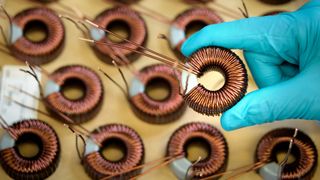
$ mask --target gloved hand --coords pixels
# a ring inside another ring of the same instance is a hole
[[[212,46],[220,46],[232,49],[243,49],[246,60],[256,82],[260,89],[248,94],[237,104],[222,115],[221,120],[222,127],[226,130],[232,130],[248,126],[270,122],[277,120],[292,119],[297,119],[320,120],[320,0],[313,0],[306,4],[296,12],[288,13],[283,13],[278,15],[245,19],[214,25],[209,25],[193,35],[183,44],[182,49],[183,54],[188,56],[201,47]]]

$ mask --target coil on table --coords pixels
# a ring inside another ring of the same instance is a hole
[[[15,133],[16,137],[12,137],[6,132],[2,137],[0,141],[0,162],[2,166],[5,171],[11,178],[16,179],[24,179],[37,180],[44,179],[48,177],[54,173],[59,163],[60,155],[60,143],[58,137],[56,133],[52,127],[46,123],[39,120],[31,119],[29,120],[24,120],[16,123],[10,126],[11,130]],[[39,152],[33,157],[25,157],[19,152],[18,148],[18,144],[30,140],[34,141],[39,146]]]
[[[94,23],[106,28],[113,23],[123,23],[128,28],[129,32],[128,31],[129,36],[127,39],[140,45],[143,46],[145,45],[147,37],[147,30],[145,22],[141,16],[138,13],[126,6],[122,6],[109,9],[102,12],[95,18]],[[132,51],[117,48],[113,48],[113,50],[108,46],[101,44],[95,44],[92,46],[95,53],[100,59],[109,64],[112,64],[113,59],[111,54],[115,54],[115,50],[119,52],[117,53],[125,56],[132,62],[136,60],[139,57],[138,54]],[[107,37],[105,32],[99,29],[93,28],[90,31],[91,38],[97,41],[102,42],[114,43],[123,46],[136,50],[140,50],[140,48],[132,44],[125,41],[117,42],[113,42]],[[123,62],[117,62],[118,64],[122,65],[126,64]]]
[[[278,5],[287,3],[293,0],[260,0],[261,2],[273,5]]]
[[[13,17],[12,22],[12,37],[10,41],[9,49],[15,57],[23,61],[28,61],[32,63],[37,65],[47,63],[57,58],[62,51],[64,46],[65,36],[65,31],[63,23],[54,11],[50,9],[43,7],[37,7],[24,10]],[[25,31],[29,28],[33,28],[34,27],[42,27],[46,32],[46,37],[40,41],[35,41],[31,40],[25,35]]]
[[[209,153],[208,157],[193,165],[192,170],[193,174],[193,178],[204,178],[215,174],[220,172],[224,172],[227,166],[228,152],[228,146],[226,141],[224,137],[218,129],[209,124],[200,122],[187,123],[189,124],[184,125],[175,131],[170,138],[167,147],[167,155],[171,156],[179,154],[183,154],[186,158],[188,156],[187,151],[187,147],[188,143],[195,139],[198,141],[202,140],[206,142],[209,146]]]
[[[154,123],[158,124],[171,122],[177,119],[185,112],[186,106],[184,102],[183,98],[180,94],[180,82],[181,74],[175,71],[170,67],[166,65],[162,64],[156,64],[154,65],[148,66],[139,71],[138,75],[133,79],[130,87],[129,94],[129,99],[133,112],[141,119],[145,121],[150,123]],[[163,99],[159,100],[155,99],[151,97],[147,94],[146,89],[150,83],[158,83],[162,81],[166,83],[169,89],[169,95]]]
[[[171,48],[179,59],[183,61],[185,57],[183,55],[181,52],[181,47],[183,43],[187,38],[187,27],[192,24],[195,23],[202,25],[206,25],[215,24],[223,22],[223,19],[219,16],[212,10],[208,8],[193,8],[185,11],[178,15],[173,21],[170,28],[169,35],[169,40]]]
[[[294,162],[289,163],[283,168],[281,179],[287,180],[300,179],[311,179],[316,169],[318,156],[316,147],[310,137],[303,132],[299,131],[294,141],[291,153],[295,158]],[[287,152],[288,146],[293,134],[294,130],[293,128],[280,128],[271,131],[264,135],[260,140],[257,146],[256,151],[255,157],[257,162],[269,163],[272,162],[280,163],[277,159],[277,153],[282,152]]]
[[[186,64],[188,66],[192,69],[199,73],[194,74],[190,74],[186,71],[182,71],[182,80],[181,84],[186,93],[185,92],[184,98],[186,103],[193,109],[197,112],[210,116],[211,115],[219,115],[233,106],[245,95],[248,84],[248,80],[246,68],[240,58],[234,53],[230,50],[224,48],[218,47],[207,47],[198,50],[189,57]],[[224,75],[225,79],[225,84],[219,90],[213,91],[207,89],[202,85],[198,82],[198,78],[202,76],[206,72],[211,70],[216,70],[220,72]]]
[[[102,82],[100,78],[93,70],[88,67],[81,65],[70,65],[61,67],[52,73],[49,77],[50,79],[46,82],[44,96],[45,94],[45,99],[48,109],[52,111],[52,109],[67,115],[74,120],[76,124],[81,123],[93,118],[99,111],[103,101],[104,93]],[[65,96],[62,89],[74,84],[80,85],[85,94],[81,97],[76,99],[71,99]]]
[[[100,127],[93,131],[90,137],[96,141],[94,142],[89,138],[86,143],[85,152],[83,160],[83,165],[87,174],[94,179],[100,179],[104,177],[110,176],[116,173],[120,173],[137,166],[142,164],[144,160],[144,146],[142,140],[136,131],[129,127],[125,125],[117,124],[109,124]],[[96,143],[102,144],[102,146],[108,146],[108,141],[115,140],[120,142],[125,145],[125,154],[123,158],[118,161],[111,161],[105,158],[102,154],[102,149]],[[140,173],[141,170],[135,170],[129,172],[113,178],[114,179],[128,179]]]

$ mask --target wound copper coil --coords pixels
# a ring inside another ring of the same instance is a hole
[[[293,0],[260,0],[261,2],[273,5],[278,5],[287,3]]]
[[[157,64],[148,66],[139,71],[138,75],[134,78],[130,87],[130,99],[129,99],[133,112],[141,119],[145,121],[150,123],[154,123],[158,124],[171,122],[178,119],[185,111],[186,107],[183,98],[180,94],[180,85],[179,81],[181,77],[180,73],[176,72],[170,67],[166,65],[162,64]],[[169,92],[167,96],[163,99],[155,99],[148,95],[147,91],[147,87],[151,84],[156,84],[159,83],[166,87]]]
[[[115,25],[121,25],[127,29],[128,33],[128,40],[136,43],[144,47],[147,37],[147,30],[145,22],[139,14],[133,10],[126,6],[121,6],[113,8],[105,10],[101,13],[95,18],[94,23],[95,23],[109,30],[109,26]],[[99,58],[108,64],[112,64],[113,59],[111,54],[120,54],[126,56],[131,63],[138,58],[138,54],[132,51],[116,48],[111,49],[110,47],[102,44],[94,44],[93,47],[94,51]],[[98,29],[91,29],[90,33],[92,38],[97,41],[102,42],[114,43],[123,46],[136,50],[141,50],[140,48],[132,44],[125,41],[118,42],[114,42],[106,36],[104,32]],[[124,62],[116,62],[121,65],[127,64]]]
[[[12,22],[12,37],[9,48],[13,55],[17,58],[23,61],[28,61],[32,63],[37,65],[47,63],[55,59],[62,51],[64,46],[65,32],[64,26],[62,22],[55,12],[47,8],[41,7],[33,8],[27,9],[19,13],[13,17]],[[35,41],[28,38],[25,33],[31,28],[39,28],[45,31],[46,37],[39,41]]]
[[[201,160],[192,167],[193,177],[195,179],[208,177],[220,172],[224,172],[227,166],[228,152],[228,146],[226,141],[224,137],[220,131],[214,127],[212,125],[200,122],[193,122],[182,126],[173,133],[168,143],[167,148],[167,155],[170,156],[181,154],[186,157],[188,156],[187,152],[188,144],[194,141],[202,141],[206,142],[208,149],[209,154],[206,158]]]
[[[9,127],[14,132],[16,137],[12,137],[7,133],[3,136],[0,142],[1,147],[0,154],[0,162],[2,166],[5,171],[11,178],[16,179],[20,179],[39,180],[44,179],[48,177],[55,172],[59,162],[60,156],[60,145],[58,137],[56,133],[53,128],[46,123],[35,119],[25,120],[16,123]],[[39,152],[33,157],[24,157],[18,149],[18,144],[30,141],[32,141],[36,143],[39,148]]]
[[[45,100],[49,110],[53,109],[68,116],[75,121],[76,124],[81,123],[93,118],[99,111],[103,101],[104,93],[103,86],[100,77],[91,69],[85,66],[81,65],[68,65],[60,68],[55,71],[48,77],[51,79],[47,81],[45,87]],[[80,87],[84,94],[79,98],[73,99],[68,98],[63,92],[64,88],[67,88],[71,86],[76,86]]]
[[[218,47],[207,47],[199,50],[192,54],[188,59],[187,66],[196,71],[196,75],[190,74],[185,71],[182,74],[182,84],[184,87],[186,93],[184,96],[186,103],[193,109],[197,112],[210,116],[211,115],[219,115],[233,106],[241,99],[244,97],[248,83],[247,72],[245,67],[243,63],[239,57],[234,53],[230,50],[224,48]],[[221,72],[225,78],[225,82],[223,86],[219,89],[215,91],[209,90],[205,88],[202,84],[198,83],[197,79],[210,70],[215,70]]]
[[[288,162],[284,167],[282,173],[281,179],[287,180],[291,180],[304,179],[304,180],[311,179],[314,174],[316,170],[318,156],[316,147],[310,137],[303,132],[299,131],[294,141],[291,153],[295,159],[293,162]],[[264,135],[260,140],[257,146],[256,153],[255,157],[257,162],[268,163],[273,162],[280,163],[277,158],[277,154],[281,152],[287,153],[289,144],[295,130],[292,128],[280,128],[271,131]]]
[[[211,24],[215,24],[223,22],[223,19],[219,16],[212,10],[208,8],[193,8],[185,11],[178,15],[173,21],[171,25],[169,35],[170,45],[176,55],[180,60],[184,60],[185,58],[181,52],[181,47],[184,42],[188,37],[187,36],[187,31],[190,25],[191,26],[199,26],[203,27]]]
[[[142,164],[144,160],[144,146],[142,140],[136,131],[129,127],[125,125],[117,124],[109,124],[100,127],[92,132],[90,137],[95,140],[95,142],[102,145],[103,147],[98,147],[95,144],[96,149],[94,150],[90,147],[93,143],[86,143],[86,148],[85,155],[83,159],[83,165],[87,174],[93,179],[99,179],[110,176],[114,174],[123,172],[127,170]],[[124,157],[117,161],[111,161],[104,157],[102,153],[102,149],[110,143],[110,141],[114,141],[125,146],[125,153]],[[128,179],[140,173],[141,170],[135,170],[119,175],[111,179]]]

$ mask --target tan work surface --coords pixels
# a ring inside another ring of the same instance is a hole
[[[103,106],[96,118],[83,125],[91,131],[101,125],[112,123],[121,123],[126,124],[135,129],[141,136],[144,142],[145,148],[145,162],[147,162],[164,157],[168,140],[171,135],[178,127],[189,122],[197,121],[201,121],[209,123],[221,130],[227,140],[229,147],[228,169],[232,169],[253,163],[255,148],[259,139],[267,132],[278,127],[297,127],[308,134],[320,149],[320,126],[317,126],[315,122],[309,121],[286,121],[246,128],[230,132],[225,131],[220,127],[219,117],[211,117],[203,116],[190,109],[176,122],[164,125],[156,125],[148,124],[138,119],[132,112],[126,99],[116,86],[109,81],[99,73],[105,88],[105,97]],[[106,71],[120,83],[121,77],[115,68],[100,61],[86,43],[78,40],[81,34],[71,23],[64,21],[67,39],[64,51],[59,58],[48,64],[43,66],[46,69],[51,72],[61,66],[71,64],[81,64],[86,65],[96,70],[100,67]],[[59,166],[55,172],[49,179],[59,179],[67,180],[75,179],[80,180],[89,179],[82,166],[76,152],[75,145],[75,138],[73,134],[65,128],[58,121],[41,116],[39,118],[50,123],[57,132],[59,136],[62,148],[61,159]],[[148,31],[148,38],[147,47],[167,55],[175,57],[169,47],[167,41],[156,39],[159,33],[167,34],[169,26],[148,17],[143,16],[147,23]],[[141,0],[140,3],[172,19],[178,14],[191,6],[185,4],[179,0]],[[92,18],[105,9],[111,7],[111,5],[102,0],[60,0],[65,4],[76,7]],[[251,16],[256,16],[274,10],[287,10],[291,11],[297,9],[302,3],[302,1],[294,1],[283,6],[272,6],[263,4],[257,0],[246,0],[248,9]],[[21,10],[36,5],[26,0],[6,0],[5,7],[12,16]],[[141,178],[146,180],[151,179],[176,179],[168,167],[164,167],[146,175]],[[217,0],[218,3],[226,5],[236,11],[241,5],[241,0]],[[138,69],[156,62],[156,61],[141,56],[133,65]],[[0,64],[22,65],[22,63],[4,54],[0,54]],[[250,172],[238,178],[240,179],[261,179],[255,172]],[[248,92],[258,89],[257,88],[250,73]],[[0,167],[0,179],[9,179],[5,172]],[[318,166],[314,179],[320,179],[320,167]],[[125,71],[125,75],[130,80],[132,76],[129,72]],[[220,14],[227,21],[233,20],[232,19]],[[210,7],[217,7],[211,4]]]

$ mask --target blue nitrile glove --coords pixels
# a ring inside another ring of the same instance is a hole
[[[243,127],[270,122],[277,120],[292,119],[297,119],[320,120],[320,0],[313,0],[295,12],[291,13],[285,13],[273,16],[257,17],[219,24],[207,26],[197,33],[193,35],[183,44],[182,49],[183,54],[188,56],[201,47],[212,46],[220,46],[232,49],[243,49],[245,57],[256,82],[260,89],[248,94],[237,104],[232,108],[224,113],[221,118],[222,127],[226,130],[232,130]]]

